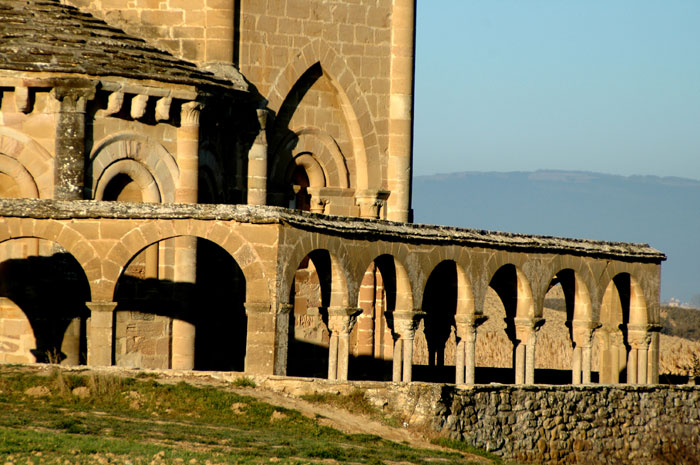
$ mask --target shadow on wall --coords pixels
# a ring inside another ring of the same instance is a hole
[[[86,362],[85,322],[90,313],[84,302],[90,301],[90,292],[87,280],[80,266],[73,256],[67,253],[57,253],[51,256],[34,256],[23,259],[11,259],[0,263],[0,296],[9,299],[22,310],[31,327],[37,346],[30,350],[38,363],[66,361],[77,364]],[[18,328],[7,328],[7,331],[15,332]],[[21,334],[10,334],[9,336],[20,338]]]
[[[173,317],[195,325],[195,370],[244,371],[247,334],[247,317],[245,312],[246,282],[242,270],[228,253],[212,242],[199,239],[197,243],[197,270],[196,283],[178,283],[164,279],[142,279],[123,274],[119,280],[115,294],[116,298],[115,339],[113,359],[115,364],[125,366],[139,366],[149,368],[169,368],[171,325]]]
[[[198,268],[196,284],[178,283],[163,279],[142,279],[124,274],[119,279],[115,293],[116,307],[114,321],[113,346],[113,363],[124,366],[138,366],[146,368],[168,368],[170,363],[172,319],[177,318],[195,325],[195,369],[244,371],[247,330],[247,318],[245,312],[245,279],[240,268],[229,254],[209,241],[201,240],[198,244]],[[20,259],[10,259],[0,263],[0,297],[4,297],[0,307],[4,319],[0,319],[0,351],[15,357],[17,362],[83,364],[87,363],[87,348],[86,327],[90,312],[85,303],[91,301],[89,285],[81,267],[71,254],[57,253],[51,256],[36,256]],[[29,349],[34,357],[18,358]]]

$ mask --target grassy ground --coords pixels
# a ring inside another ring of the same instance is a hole
[[[459,451],[414,449],[405,444],[387,441],[377,436],[364,434],[349,435],[325,426],[294,411],[270,405],[225,389],[210,387],[194,387],[188,384],[164,385],[151,378],[125,378],[95,373],[77,374],[54,369],[47,372],[28,371],[26,367],[0,367],[0,465],[5,464],[100,464],[165,464],[268,463],[291,464],[311,463],[414,464],[469,464]]]

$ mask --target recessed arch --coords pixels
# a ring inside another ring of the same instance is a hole
[[[361,91],[356,78],[343,58],[323,39],[316,39],[309,43],[297,54],[297,58],[281,71],[273,81],[268,98],[270,108],[281,112],[284,102],[299,77],[316,65],[326,74],[332,86],[336,89],[352,141],[356,172],[356,182],[354,186],[357,190],[374,189],[381,188],[382,180],[378,170],[369,170],[368,166],[380,166],[381,156],[376,131],[366,98]]]
[[[94,200],[105,200],[105,191],[113,180],[119,175],[126,175],[137,185],[141,193],[141,201],[152,203],[160,203],[162,198],[161,192],[155,179],[149,170],[140,163],[132,159],[119,159],[108,166],[101,174],[97,182],[96,188],[94,192]]]
[[[86,184],[91,187],[92,197],[96,198],[98,181],[104,177],[106,170],[116,162],[123,160],[132,160],[143,166],[154,179],[160,193],[161,201],[170,203],[175,201],[175,193],[177,181],[179,177],[179,169],[175,159],[160,143],[142,135],[130,133],[125,133],[110,137],[97,145],[90,157],[86,173]],[[124,164],[120,164],[120,169],[126,169]],[[136,170],[137,168],[127,168]]]
[[[53,172],[54,160],[50,153],[39,143],[27,135],[3,125],[0,129],[0,155],[15,161],[18,165],[5,162],[5,169],[14,172],[21,166],[31,178],[31,184],[27,183],[26,175],[19,174],[18,182],[21,188],[22,193],[33,193],[32,183],[36,188],[37,193],[30,198],[51,198],[53,194],[54,177]]]
[[[14,184],[16,193],[12,197],[19,198],[39,198],[39,191],[35,182],[32,176],[26,168],[17,160],[1,153],[0,154],[0,172],[8,177]],[[2,192],[0,192],[0,197],[3,197]]]

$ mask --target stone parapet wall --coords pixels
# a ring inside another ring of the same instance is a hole
[[[369,238],[407,242],[436,243],[477,247],[487,247],[576,254],[615,258],[632,258],[636,261],[660,262],[666,259],[664,254],[646,244],[642,244],[575,239],[510,233],[431,225],[419,225],[378,220],[321,215],[269,206],[185,204],[157,204],[120,202],[68,201],[25,199],[0,199],[0,216],[7,218],[62,219],[97,218],[132,219],[188,219],[230,221],[257,224],[285,224],[304,230],[312,230],[328,234],[363,239]]]
[[[444,388],[435,409],[434,428],[452,437],[508,458],[530,463],[553,464],[576,463],[593,464],[597,463],[614,464],[698,463],[697,441],[700,436],[700,387],[637,386],[501,386],[478,386],[468,389]]]

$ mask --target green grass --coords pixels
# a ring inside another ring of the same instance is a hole
[[[464,457],[457,452],[416,449],[369,434],[347,434],[322,425],[296,411],[274,406],[221,388],[192,386],[183,382],[172,385],[161,384],[151,378],[138,379],[104,375],[67,373],[56,369],[50,374],[27,372],[26,368],[1,367],[0,376],[0,456],[14,463],[55,464],[130,463],[134,465],[157,463],[278,463],[282,464],[321,463],[328,460],[374,465],[391,462],[402,462],[425,465],[438,461],[443,464],[464,464]],[[335,399],[350,406],[371,407],[362,394],[356,393]],[[50,394],[40,397],[29,396],[26,390],[43,386]]]

